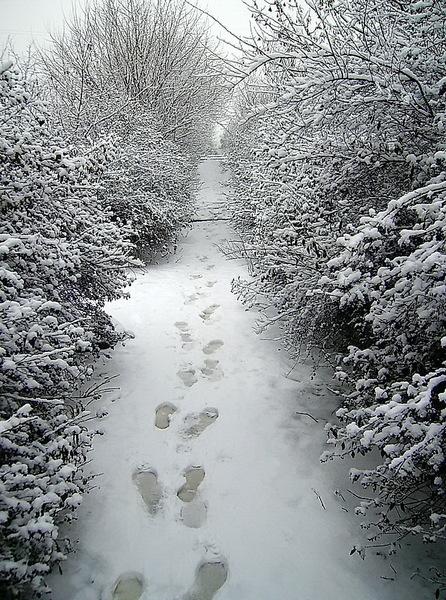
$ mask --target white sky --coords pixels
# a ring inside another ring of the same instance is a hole
[[[49,38],[49,33],[62,27],[65,14],[69,16],[73,3],[84,4],[87,0],[0,0],[0,51],[4,46],[9,36],[12,40],[15,48],[18,52],[24,52],[33,41],[39,45],[44,45]],[[237,35],[247,35],[249,31],[249,12],[242,0],[196,0],[196,4],[207,10],[211,13]],[[215,33],[221,37],[227,37],[226,33],[218,31],[218,26],[213,26]]]

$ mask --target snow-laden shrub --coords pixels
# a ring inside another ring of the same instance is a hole
[[[232,174],[230,181],[230,200],[235,228],[242,234],[242,243],[233,245],[232,251],[242,254],[249,259],[253,277],[250,282],[238,280],[234,284],[233,289],[246,303],[257,303],[265,309],[265,325],[280,318],[285,329],[284,339],[291,351],[314,342],[333,345],[333,333],[329,326],[336,312],[335,305],[319,289],[318,281],[326,269],[326,261],[336,253],[336,240],[347,221],[347,214],[351,209],[351,203],[328,197],[325,186],[333,179],[327,161],[314,160],[309,164],[304,161],[279,165],[272,159],[271,140],[275,139],[282,125],[281,120],[273,114],[252,117],[232,131],[229,140],[227,165]]]
[[[24,404],[4,421],[0,421],[0,450],[2,457],[0,468],[0,590],[3,598],[33,597],[33,592],[44,589],[43,579],[52,565],[64,559],[69,546],[59,538],[59,523],[73,518],[74,512],[80,504],[87,482],[79,468],[85,460],[85,454],[90,442],[90,436],[81,423],[81,414],[70,416],[63,401],[46,398],[33,398],[31,404]]]
[[[333,274],[332,278],[325,277],[322,283],[338,296],[341,309],[354,314],[353,324],[364,332],[370,343],[363,347],[351,346],[344,362],[349,365],[350,377],[355,388],[337,415],[346,424],[342,427],[329,426],[331,441],[342,445],[342,453],[363,454],[377,448],[383,457],[382,463],[372,469],[354,471],[353,478],[376,492],[361,508],[376,508],[380,515],[378,526],[386,532],[397,526],[399,532],[422,532],[428,541],[446,537],[446,351],[446,254],[445,250],[446,218],[446,171],[430,183],[390,202],[386,209],[375,215],[363,218],[356,234],[342,237],[339,241],[345,248],[342,254],[328,262]],[[340,369],[339,377],[349,377]],[[443,161],[443,152],[436,157]]]
[[[0,588],[2,597],[31,597],[33,590],[43,589],[42,577],[64,554],[58,539],[58,523],[69,516],[79,503],[85,483],[80,469],[89,445],[89,436],[82,424],[83,408],[72,399],[72,392],[91,372],[91,357],[98,348],[116,343],[118,337],[103,309],[104,301],[120,297],[128,280],[126,272],[132,247],[115,225],[97,197],[98,183],[110,160],[110,146],[104,142],[83,150],[69,145],[60,130],[49,121],[48,108],[40,101],[35,82],[23,79],[9,62],[0,68],[0,383]]]
[[[132,240],[135,244],[141,256],[165,248],[176,239],[179,231],[189,223],[193,212],[193,198],[196,187],[195,181],[196,171],[194,163],[173,143],[167,141],[151,127],[152,119],[148,118],[142,107],[140,114],[135,114],[131,120],[131,126],[122,114],[115,126],[115,130],[118,135],[120,152],[113,162],[110,170],[104,182],[103,201],[118,222],[130,228]]]
[[[251,10],[258,27],[242,66],[246,81],[256,73],[239,115],[234,119],[227,137],[235,222],[243,236],[238,250],[252,261],[253,282],[236,282],[235,290],[245,298],[271,310],[269,317],[283,319],[293,346],[302,343],[328,344],[346,353],[345,366],[338,369],[338,377],[353,388],[338,414],[344,425],[329,427],[331,442],[340,444],[335,454],[364,454],[378,449],[384,459],[368,470],[353,473],[373,496],[358,511],[374,506],[380,515],[369,515],[383,533],[424,533],[427,540],[444,537],[445,491],[445,399],[444,394],[445,254],[444,249],[445,140],[446,5],[445,0],[401,3],[364,0],[305,1],[284,3],[274,0],[255,3]]]

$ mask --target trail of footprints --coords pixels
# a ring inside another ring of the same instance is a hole
[[[200,528],[206,520],[207,505],[200,495],[200,487],[205,478],[205,469],[199,465],[192,465],[183,472],[184,482],[177,491],[177,498],[182,504],[180,511],[180,518],[184,525],[190,528]],[[225,584],[228,574],[228,568],[224,559],[202,562],[198,567],[192,587],[183,595],[182,600],[212,600],[217,592]],[[163,497],[163,490],[156,471],[151,467],[143,465],[134,470],[132,478],[149,514],[154,517],[161,508]],[[189,363],[177,372],[177,377],[187,389],[198,383],[200,374],[210,381],[219,381],[224,375],[218,360],[213,358],[205,358],[203,364],[196,369]],[[219,415],[217,408],[207,407],[200,412],[187,414],[184,418],[180,433],[182,439],[193,439],[199,436],[216,421]],[[121,575],[115,583],[112,592],[112,600],[139,600],[146,589],[144,578],[139,573],[129,572]],[[165,402],[157,407],[155,413],[155,427],[160,430],[167,430],[178,409],[173,403]],[[194,345],[194,341],[187,322],[177,321],[175,325],[182,341],[182,348],[189,351]],[[203,354],[208,357],[217,352],[225,343],[219,339],[212,339],[202,349]],[[199,315],[203,322],[209,322],[219,305],[212,304],[205,309]],[[185,304],[192,304],[202,295],[199,291],[186,297]],[[217,281],[207,281],[206,285],[211,288]],[[197,279],[203,276],[194,273],[190,278]],[[212,269],[215,265],[208,265],[207,270]],[[208,258],[203,256],[200,260],[203,262]]]

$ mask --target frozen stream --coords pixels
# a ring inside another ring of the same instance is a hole
[[[97,423],[105,434],[96,438],[92,469],[103,474],[81,508],[78,522],[69,530],[79,541],[77,552],[63,566],[63,576],[52,576],[53,600],[319,600],[418,600],[431,597],[420,579],[409,580],[416,560],[373,557],[363,562],[357,555],[349,556],[350,548],[362,543],[358,517],[335,490],[347,487],[347,465],[320,464],[319,457],[324,448],[323,424],[337,404],[323,393],[323,368],[313,380],[311,364],[303,364],[294,369],[291,379],[284,377],[292,364],[274,342],[263,340],[253,330],[257,315],[244,309],[231,292],[231,279],[247,271],[242,261],[228,261],[215,245],[234,235],[223,220],[197,222],[169,262],[148,268],[131,287],[131,298],[113,303],[108,308],[115,319],[135,334],[135,339],[116,349],[104,368],[108,374],[119,373],[119,393],[105,397],[96,408],[109,413]],[[209,159],[201,162],[200,220],[221,213],[220,161]],[[297,412],[311,412],[319,423]]]

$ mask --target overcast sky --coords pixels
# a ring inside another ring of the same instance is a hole
[[[23,52],[33,40],[40,45],[45,44],[49,37],[48,33],[62,27],[65,15],[69,16],[73,3],[84,4],[87,0],[0,0],[0,49],[3,48],[9,36],[10,36],[17,51]],[[232,31],[238,35],[246,35],[249,31],[249,12],[241,0],[197,0],[196,4],[206,9],[222,22]],[[214,25],[213,29],[217,35],[226,35]]]

